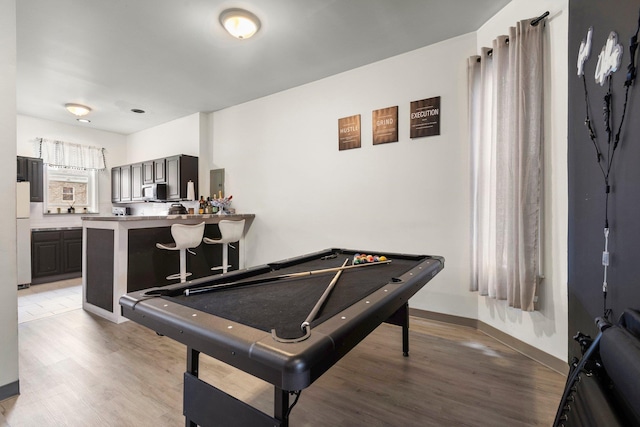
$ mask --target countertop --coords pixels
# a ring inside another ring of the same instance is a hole
[[[52,231],[73,230],[82,230],[82,227],[41,227],[39,228],[34,228],[30,230],[33,232],[39,232]]]
[[[255,217],[255,214],[230,214],[220,215],[216,214],[195,214],[173,215],[161,215],[149,216],[135,215],[117,216],[113,215],[107,216],[83,216],[80,218],[84,221],[147,221],[152,220],[195,219],[218,219],[235,220],[250,219]]]

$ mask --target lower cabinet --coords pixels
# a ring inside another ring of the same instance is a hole
[[[74,228],[71,229],[33,230],[31,238],[32,246],[31,254],[32,260],[32,284],[37,284],[78,277],[82,276],[82,228]]]

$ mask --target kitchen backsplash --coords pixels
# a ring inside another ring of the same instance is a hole
[[[30,203],[30,229],[76,227],[82,227],[82,216],[88,215],[92,215],[81,212],[70,214],[66,212],[47,214],[43,214],[43,203]],[[172,203],[146,203],[129,203],[125,205],[131,209],[131,215],[146,216],[150,216],[167,215],[170,207]],[[100,212],[93,215],[108,216],[112,216],[111,209],[111,204],[100,206]],[[197,214],[198,208],[198,201],[181,201],[173,203],[180,203],[187,208],[193,208]]]

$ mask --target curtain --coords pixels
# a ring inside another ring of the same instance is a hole
[[[543,170],[543,25],[531,26],[531,20],[525,20],[510,29],[509,35],[496,38],[491,48],[483,48],[480,56],[470,57],[468,61],[469,114],[472,178],[472,271],[471,290],[495,299],[506,300],[510,306],[528,311],[534,310],[534,299],[540,278]]]
[[[105,149],[103,148],[41,138],[36,138],[37,150],[44,163],[54,167],[70,168],[86,170],[106,170]]]

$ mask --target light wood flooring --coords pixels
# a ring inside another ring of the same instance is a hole
[[[566,378],[475,330],[411,317],[410,357],[401,357],[401,328],[389,325],[382,325],[310,387],[304,390],[290,417],[291,426],[551,426]],[[185,369],[186,347],[132,322],[116,325],[78,309],[19,324],[21,396],[0,402],[0,427],[93,426],[183,426],[182,405],[182,375]],[[210,358],[201,356],[201,378],[270,414],[272,410],[273,389],[270,385]]]

